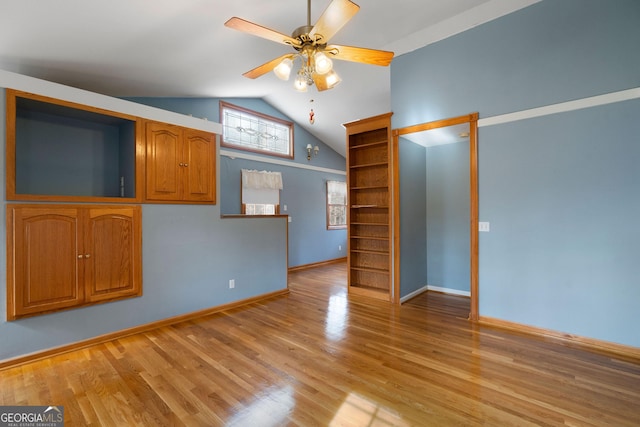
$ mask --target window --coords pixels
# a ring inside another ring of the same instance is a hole
[[[347,198],[346,183],[338,181],[327,181],[327,229],[342,229],[346,228],[347,220]]]
[[[220,119],[223,129],[221,141],[222,146],[287,158],[293,159],[293,123],[256,112],[224,102],[220,100]]]
[[[243,203],[243,209],[242,214],[251,215],[274,215],[279,212],[279,204],[271,204],[261,203],[263,204],[255,203]]]
[[[272,172],[242,169],[241,174],[242,186],[241,205],[241,213],[248,215],[275,215],[279,214],[279,202],[280,190],[283,188],[282,183],[282,177],[280,172]]]

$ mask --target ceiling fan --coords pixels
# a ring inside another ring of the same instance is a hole
[[[339,83],[340,79],[333,69],[331,58],[348,61],[383,66],[389,66],[394,56],[393,52],[333,44],[328,44],[329,39],[335,35],[359,10],[359,6],[349,0],[332,0],[313,27],[311,24],[311,0],[307,0],[307,24],[294,30],[291,37],[268,28],[234,16],[226,22],[224,26],[276,42],[291,46],[296,52],[283,55],[242,74],[246,77],[255,79],[273,70],[278,77],[284,80],[288,80],[295,60],[299,60],[301,64],[294,82],[294,86],[298,91],[307,92],[307,87],[314,84],[319,92],[330,89]]]

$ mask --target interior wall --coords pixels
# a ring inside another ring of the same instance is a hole
[[[222,214],[240,214],[240,192],[229,190],[235,187],[240,190],[240,177],[242,169],[281,172],[283,179],[283,188],[280,193],[280,213],[289,215],[290,220],[288,224],[289,240],[289,267],[311,264],[322,261],[346,257],[346,229],[338,229],[326,230],[326,181],[331,180],[346,182],[346,176],[321,171],[307,170],[275,164],[267,164],[250,160],[221,156],[220,175],[224,188],[221,201]]]
[[[290,215],[291,221],[288,226],[289,238],[288,254],[290,267],[310,264],[339,258],[346,257],[347,234],[346,229],[326,230],[326,180],[346,181],[346,174],[333,173],[329,171],[346,171],[346,159],[298,125],[294,125],[294,157],[292,166],[268,163],[269,160],[276,159],[285,163],[289,160],[253,153],[249,154],[256,159],[264,158],[265,162],[221,155],[219,165],[221,190],[218,199],[222,214],[240,214],[241,209],[240,194],[240,172],[242,168],[259,170],[280,171],[283,175],[283,189],[280,194],[281,200],[281,213]],[[207,117],[211,120],[219,121],[219,99],[213,98],[127,98],[133,101],[197,117]],[[291,120],[262,100],[258,99],[237,99],[223,99],[232,104],[286,120]],[[306,148],[307,144],[320,147],[319,154],[308,161]],[[248,152],[225,147],[221,148],[226,152],[235,152],[240,155]],[[282,210],[287,204],[287,211]]]
[[[635,54],[640,36],[640,3],[633,0],[606,2],[595,0],[544,1],[418,50],[395,58],[391,66],[391,100],[394,129],[476,111],[480,114],[478,142],[480,221],[491,222],[491,231],[479,235],[479,289],[480,315],[627,345],[640,347],[640,337],[635,328],[640,319],[634,303],[640,300],[636,268],[638,250],[629,244],[638,239],[640,169],[629,159],[638,159],[638,100],[565,112],[551,112],[543,116],[484,126],[482,121],[489,117],[640,87],[640,56]],[[401,210],[411,209],[411,201],[401,198]],[[400,170],[402,180],[413,173],[409,168]]]
[[[286,245],[287,225],[285,218],[235,219],[220,219],[220,205],[178,205],[144,204],[142,208],[143,296],[135,298],[28,318],[10,322],[6,321],[6,292],[0,292],[0,361],[92,338],[101,335],[196,311],[285,289],[287,285]],[[6,244],[0,246],[0,270],[6,272]],[[0,89],[0,117],[6,117],[5,89]],[[0,120],[0,137],[4,147],[6,137],[5,120]],[[6,222],[6,195],[2,200],[2,219]],[[76,89],[55,86],[56,91],[62,94]],[[5,170],[0,173],[0,188],[5,188]],[[0,240],[6,240],[6,227],[0,227]],[[0,164],[5,165],[5,149],[0,151]],[[235,278],[235,288],[230,290],[227,282]],[[83,92],[83,96],[90,100],[90,94]],[[249,253],[251,268],[247,268]],[[3,288],[7,287],[3,274]],[[47,85],[38,81],[39,86]]]
[[[469,141],[463,141],[455,143],[428,147],[426,151],[426,216],[427,282],[430,287],[443,288],[450,291],[470,292],[470,194],[469,171]]]
[[[400,270],[400,298],[405,297],[427,286],[427,255],[426,236],[427,232],[426,223],[426,181],[426,148],[401,137],[399,141],[398,151],[400,170],[410,170],[412,174],[401,174],[399,185],[399,194],[401,207],[400,212],[400,251],[401,255]]]

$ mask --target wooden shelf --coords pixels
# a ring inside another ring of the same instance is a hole
[[[351,208],[354,209],[388,209],[388,206],[372,205],[352,205]]]
[[[386,269],[369,267],[351,266],[350,269],[353,270],[369,272],[369,273],[384,274],[388,275],[390,270]]]
[[[391,192],[390,154],[391,150],[391,113],[386,114],[346,124],[347,136],[347,161],[348,167],[347,176],[349,195],[348,242],[349,240],[349,292],[390,301],[392,285],[390,270],[392,265],[391,250],[391,213],[389,209]]]
[[[368,148],[383,146],[387,146],[388,145],[388,141],[389,140],[385,139],[384,140],[373,142],[367,143],[351,146],[349,148],[350,150],[354,150]]]
[[[361,164],[351,165],[350,167],[351,169],[364,168],[376,167],[383,166],[388,166],[388,163],[386,162],[376,162],[374,163]]]
[[[371,190],[388,189],[388,186],[384,185],[376,185],[372,186],[364,186],[350,187],[350,190]]]
[[[355,239],[360,239],[377,240],[381,240],[388,241],[389,239],[389,237],[383,237],[367,236],[351,235],[350,238]]]
[[[349,251],[352,253],[361,253],[365,254],[384,255],[389,255],[389,251],[385,251],[367,250],[357,249],[353,249]]]

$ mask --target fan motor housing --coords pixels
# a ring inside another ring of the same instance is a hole
[[[312,30],[313,26],[309,25],[305,25],[299,27],[294,30],[292,34],[292,38],[298,39],[303,45],[308,44],[322,44],[318,43],[323,39],[323,36],[319,34],[316,34],[315,39],[311,38],[309,34]]]

